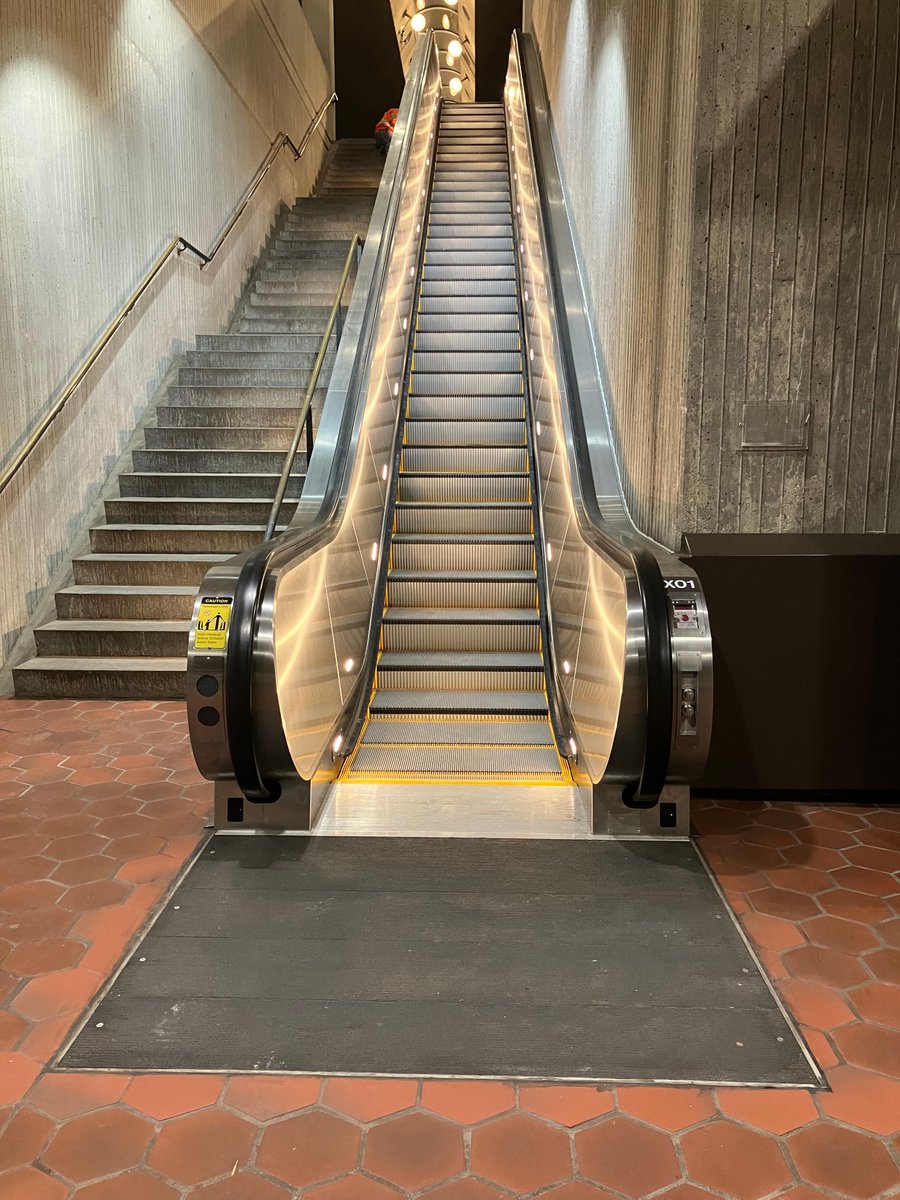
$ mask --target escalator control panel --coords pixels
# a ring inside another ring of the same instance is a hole
[[[699,630],[699,620],[696,599],[692,597],[685,597],[672,597],[673,617],[675,629]]]
[[[677,697],[676,701],[677,731],[680,736],[695,736],[697,732],[697,703],[699,691],[699,674],[701,666],[701,656],[695,652],[682,650],[677,652]],[[700,631],[700,619],[696,597],[688,595],[674,595],[670,594],[674,632]]]

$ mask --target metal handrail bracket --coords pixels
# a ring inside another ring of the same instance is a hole
[[[101,334],[53,404],[0,475],[0,494],[4,491],[52,424],[60,414],[121,326],[173,254],[180,256],[185,250],[199,258],[201,271],[213,261],[230,233],[237,224],[282,149],[286,146],[290,148],[295,162],[303,155],[331,105],[337,101],[337,93],[333,92],[317,111],[298,147],[286,133],[279,131],[264,160],[222,232],[208,253],[201,250],[182,235],[174,236],[142,278],[134,290]]]

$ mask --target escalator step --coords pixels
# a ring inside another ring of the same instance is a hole
[[[512,749],[501,746],[462,745],[412,746],[392,744],[384,746],[363,742],[353,760],[351,776],[369,776],[387,779],[399,779],[425,774],[430,778],[493,778],[539,780],[561,779],[562,775],[561,764],[554,748],[517,745]]]
[[[486,534],[506,532],[530,533],[532,523],[531,505],[527,503],[500,504],[492,503],[458,503],[398,502],[395,508],[395,520],[397,530],[408,533],[432,533]]]
[[[509,692],[491,691],[463,691],[456,694],[449,694],[443,690],[433,691],[404,691],[376,690],[371,705],[371,711],[376,714],[392,713],[412,715],[421,714],[450,715],[523,715],[546,716],[548,710],[544,691],[513,691]]]
[[[525,420],[505,421],[487,419],[483,420],[417,419],[408,416],[405,429],[406,445],[413,446],[444,445],[448,442],[458,446],[525,446]]]
[[[425,315],[465,314],[468,319],[474,319],[477,314],[508,314],[514,319],[507,328],[518,328],[518,301],[515,295],[487,296],[450,295],[444,296],[423,297],[420,302],[419,313]]]
[[[495,332],[514,332],[518,337],[519,323],[518,311],[514,308],[488,313],[483,310],[478,312],[472,311],[471,301],[468,306],[456,312],[444,311],[425,312],[421,307],[415,321],[415,327],[418,333],[451,333],[457,335],[470,331],[476,331],[480,333]]]
[[[429,719],[410,721],[399,719],[373,719],[368,723],[362,741],[366,743],[388,744],[465,745],[497,745],[552,746],[553,740],[549,724],[540,718],[523,718],[507,721],[444,721]]]
[[[482,351],[476,350],[441,353],[418,349],[414,352],[412,367],[414,372],[458,374],[459,373],[521,373],[523,368],[522,354],[518,351],[510,353],[495,351]]]
[[[522,395],[524,390],[524,380],[521,371],[468,373],[460,372],[450,376],[418,370],[410,376],[410,395],[478,395],[482,396],[501,395]]]
[[[461,331],[433,332],[418,330],[415,337],[414,350],[417,355],[421,353],[492,353],[513,352],[521,350],[521,341],[518,331],[500,332],[465,332]]]

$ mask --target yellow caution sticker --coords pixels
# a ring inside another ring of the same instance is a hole
[[[200,604],[195,632],[194,645],[195,650],[219,650],[225,648],[227,631],[231,613],[232,602],[231,598],[211,597],[202,597]]]

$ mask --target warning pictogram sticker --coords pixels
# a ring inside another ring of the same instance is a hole
[[[194,645],[195,650],[216,650],[225,648],[227,630],[230,617],[232,602],[231,598],[203,597],[200,604],[195,632]]]

